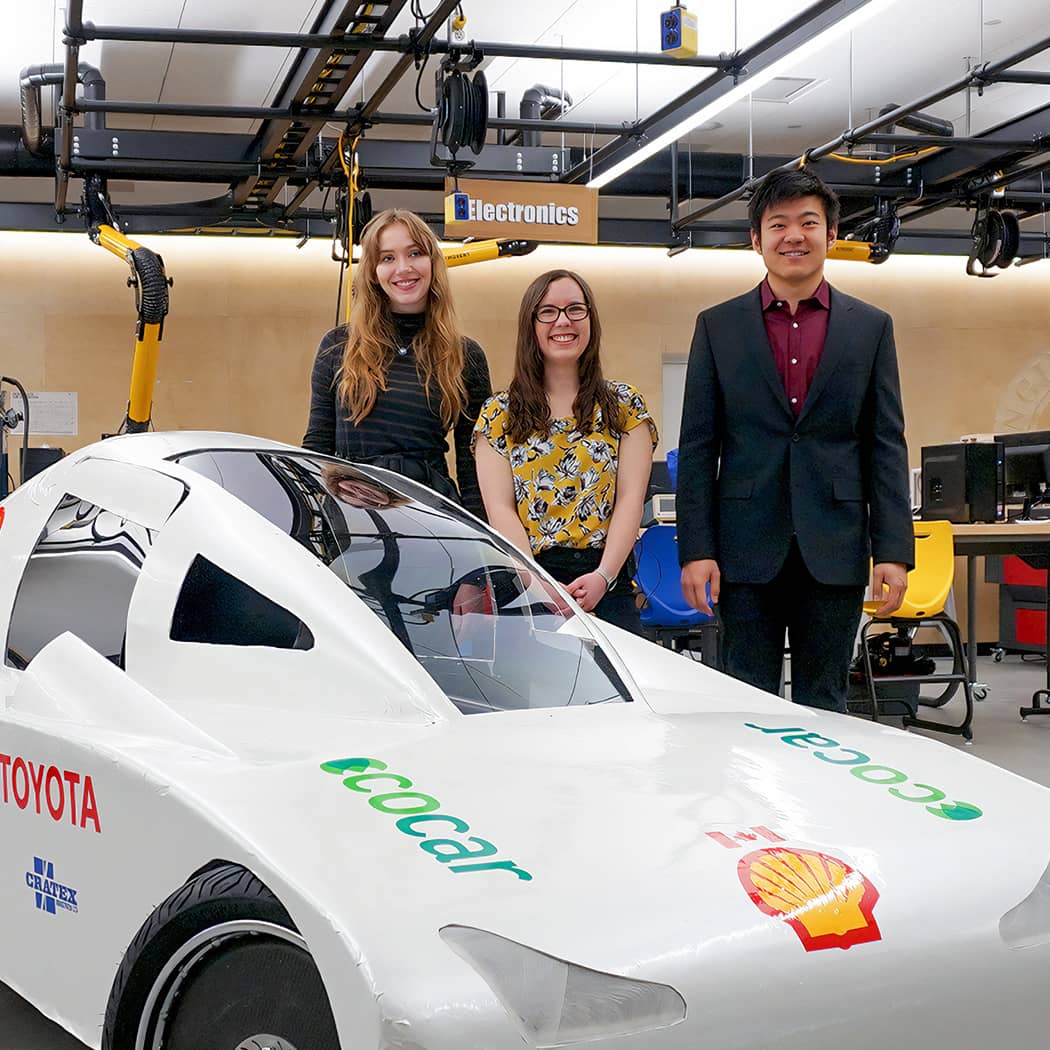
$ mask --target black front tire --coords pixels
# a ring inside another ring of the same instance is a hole
[[[126,953],[114,980],[104,1024],[101,1050],[197,1050],[201,1047],[235,1050],[256,1044],[289,1050],[340,1050],[335,1024],[321,977],[285,908],[261,881],[241,866],[223,863],[196,876],[166,899],[144,923]]]

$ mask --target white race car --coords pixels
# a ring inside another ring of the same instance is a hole
[[[1031,1049],[1046,1044],[1045,988],[1050,966],[1050,791],[941,744],[871,723],[791,705],[583,615],[542,572],[472,516],[404,478],[255,439],[214,433],[121,437],[75,452],[0,504],[0,614],[7,637],[0,720],[0,979],[91,1047],[119,1050],[511,1050],[584,1045],[621,1050]]]

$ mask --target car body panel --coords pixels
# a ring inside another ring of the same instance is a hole
[[[686,1000],[686,1018],[671,1027],[593,1042],[627,1050],[908,1046],[1028,1048],[1043,1037],[1038,993],[1050,952],[1037,886],[1050,893],[1050,824],[1039,816],[1050,791],[935,741],[784,702],[604,624],[592,628],[627,681],[633,702],[462,715],[393,636],[332,572],[238,500],[166,457],[196,448],[280,448],[258,440],[220,435],[148,435],[93,447],[82,486],[72,456],[8,499],[0,537],[0,612],[9,617],[28,552],[66,488],[107,499],[106,457],[117,458],[114,488],[132,519],[138,512],[124,466],[157,473],[147,492],[156,532],[128,608],[126,672],[69,632],[44,645],[24,670],[0,669],[0,918],[16,951],[0,954],[0,978],[94,1048],[120,957],[151,910],[196,871],[218,859],[243,865],[265,882],[287,908],[319,965],[345,1050],[507,1050],[529,1044],[489,983],[440,937],[454,924],[486,930],[580,967],[672,986]],[[315,644],[307,651],[174,642],[168,629],[189,562],[201,552],[244,577],[310,624]],[[32,880],[51,871],[50,882],[74,894],[49,913]],[[819,879],[837,866],[851,872],[856,893],[841,901]],[[189,491],[161,522],[169,481]]]

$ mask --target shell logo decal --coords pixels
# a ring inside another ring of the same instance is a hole
[[[881,933],[872,913],[880,895],[873,883],[860,872],[841,859],[816,851],[783,847],[773,847],[754,851],[741,858],[738,864],[738,876],[744,888],[761,912],[782,919],[794,930],[807,952],[835,948],[847,949],[858,944],[881,940]]]

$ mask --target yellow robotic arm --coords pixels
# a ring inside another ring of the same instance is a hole
[[[147,431],[151,420],[153,391],[156,378],[160,342],[162,338],[164,319],[168,312],[170,280],[166,276],[161,256],[127,237],[117,229],[105,193],[104,181],[96,176],[85,182],[85,203],[90,222],[89,235],[94,242],[124,260],[130,268],[129,286],[134,287],[138,314],[128,407],[122,430],[131,433]]]
[[[886,245],[868,241],[857,241],[841,239],[835,241],[828,253],[827,258],[852,261],[869,262],[877,264],[883,262],[889,257],[890,249]]]
[[[486,240],[446,246],[442,249],[447,266],[451,267],[486,261],[502,257],[528,254],[536,248],[536,242],[524,240]]]

